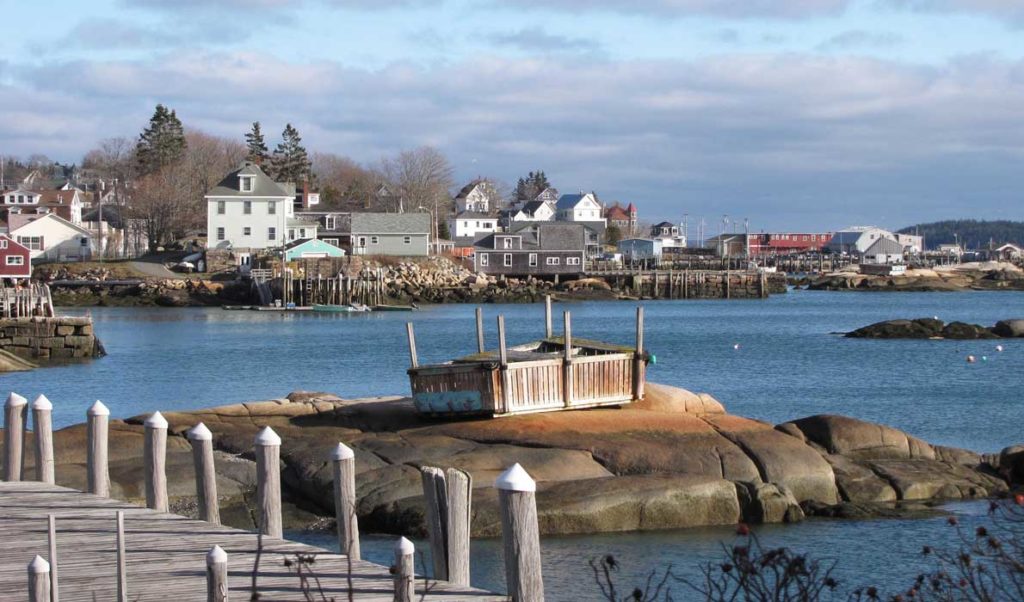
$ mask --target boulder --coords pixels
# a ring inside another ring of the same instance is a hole
[[[832,467],[840,494],[844,501],[855,503],[872,503],[893,502],[898,499],[896,491],[888,481],[880,477],[869,468],[850,459],[839,455],[827,455],[826,458]]]
[[[751,523],[789,523],[803,521],[804,513],[792,492],[785,488],[772,483],[736,483],[740,504],[743,509],[743,521]]]
[[[1005,448],[1000,452],[998,462],[998,468],[1001,475],[1011,483],[1017,485],[1024,484],[1024,445],[1018,445]]]
[[[891,484],[900,500],[951,499],[973,499],[1005,494],[1008,490],[1006,483],[1000,479],[962,466],[921,458],[912,459],[874,459],[863,462],[867,467]]]
[[[923,318],[912,320],[890,320],[872,324],[847,333],[845,337],[858,338],[877,338],[890,339],[913,338],[924,339],[940,336],[944,325],[942,321],[931,318]]]
[[[686,413],[701,416],[708,414],[725,414],[725,408],[719,401],[707,394],[696,394],[681,388],[653,383],[646,383],[644,399],[633,403],[630,408],[655,412]]]
[[[988,329],[982,326],[958,321],[954,321],[946,325],[942,330],[941,337],[948,339],[964,340],[981,339],[989,339],[998,338],[998,336]]]
[[[992,330],[993,333],[1001,337],[1010,338],[1019,338],[1024,337],[1024,319],[1012,319],[1008,320],[1002,320],[996,323]]]
[[[856,459],[871,459],[882,458],[905,459],[916,458],[935,459],[935,451],[929,444],[894,428],[843,416],[831,415],[817,415],[790,422],[779,427],[787,429],[795,428],[803,433],[808,441],[812,441],[830,454],[837,454]]]

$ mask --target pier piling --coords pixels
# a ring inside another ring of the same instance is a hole
[[[506,581],[508,594],[513,602],[544,602],[544,592],[541,568],[538,521],[535,495],[536,483],[518,463],[501,473],[495,484],[499,492]]]
[[[50,602],[50,566],[48,562],[37,554],[28,566],[28,578],[29,594],[28,598],[30,602]]]
[[[54,459],[52,424],[52,404],[44,395],[40,395],[32,402],[32,413],[34,436],[35,466],[36,480],[50,484],[55,484]]]
[[[109,409],[98,399],[90,408],[87,413],[87,492],[108,498],[110,485],[108,461],[108,435]]]
[[[167,512],[169,507],[168,499],[166,473],[166,451],[168,423],[158,410],[145,421],[144,454],[144,476],[146,500],[147,507],[162,512]]]
[[[477,307],[475,312],[476,316],[477,348],[479,353],[483,353],[485,350],[485,336],[483,322],[483,312],[482,308]]]
[[[119,509],[116,513],[116,553],[117,575],[117,602],[128,602],[127,585],[126,550],[124,520],[124,512]]]
[[[23,453],[27,399],[11,391],[5,403],[4,439],[5,451],[5,481],[21,481],[24,461]]]
[[[348,555],[352,560],[359,560],[361,555],[356,507],[357,502],[355,484],[355,463],[353,450],[347,446],[339,442],[331,455],[334,471],[334,498],[338,540],[340,553]]]
[[[257,471],[257,503],[260,514],[260,521],[259,530],[263,535],[279,539],[283,537],[281,502],[280,463],[280,454],[281,438],[268,426],[262,429],[257,435],[254,442],[254,448]]]
[[[200,519],[214,524],[220,524],[219,506],[213,450],[212,433],[202,422],[188,431],[187,435],[192,447],[196,484],[198,510]]]
[[[414,544],[405,537],[401,537],[396,543],[394,550],[394,602],[413,602],[415,594],[414,588],[415,578],[414,558],[415,550]]]
[[[206,557],[207,571],[207,598],[208,602],[228,602],[228,556],[224,550],[219,546],[215,545],[208,553]]]
[[[50,568],[50,598],[51,602],[59,602],[58,567],[56,539],[56,533],[55,516],[52,514],[48,514],[48,556]]]

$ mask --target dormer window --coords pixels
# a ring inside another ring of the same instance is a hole
[[[240,192],[252,192],[254,184],[254,176],[240,176],[239,180],[240,182]]]

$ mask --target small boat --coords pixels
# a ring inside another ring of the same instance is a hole
[[[419,308],[414,304],[412,305],[374,305],[371,310],[377,312],[384,311],[412,311]]]
[[[311,309],[316,312],[333,313],[346,313],[370,311],[366,306],[345,305],[327,304],[314,304]]]

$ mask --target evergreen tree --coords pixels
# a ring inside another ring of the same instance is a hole
[[[183,157],[186,147],[185,135],[181,121],[177,117],[175,111],[158,104],[147,128],[141,133],[136,146],[136,157],[141,175],[146,175],[154,173],[167,166],[177,162]]]
[[[530,171],[526,177],[522,177],[517,181],[516,192],[516,199],[519,201],[529,201],[533,200],[542,192],[551,186],[544,172],[540,171],[535,172]]]
[[[247,150],[246,160],[261,166],[267,164],[270,159],[269,151],[260,127],[260,122],[257,121],[252,123],[252,130],[245,135]]]
[[[289,122],[282,134],[282,142],[278,144],[270,160],[271,170],[275,179],[280,182],[289,182],[300,183],[311,174],[311,163],[306,150],[301,143],[301,138],[297,130]]]

